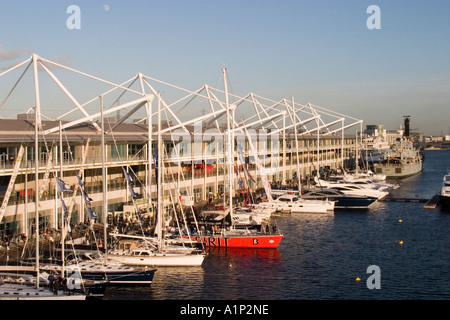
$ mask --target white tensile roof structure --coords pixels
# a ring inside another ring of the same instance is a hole
[[[4,90],[0,91],[0,119],[8,116],[1,110],[9,105],[16,111],[18,103],[27,107],[27,112],[36,111],[36,117],[40,125],[43,118],[65,121],[63,128],[68,128],[83,122],[89,122],[100,132],[99,122],[101,115],[100,101],[103,105],[103,117],[124,113],[116,122],[116,126],[133,116],[135,122],[144,122],[150,118],[155,122],[157,113],[155,106],[159,100],[162,110],[162,121],[170,125],[171,130],[182,128],[187,131],[187,125],[202,121],[209,127],[213,126],[218,130],[223,130],[227,105],[235,112],[234,124],[248,128],[262,128],[269,129],[274,133],[286,132],[295,128],[299,136],[321,133],[319,135],[343,134],[344,131],[357,125],[362,129],[362,120],[309,103],[303,105],[296,102],[292,98],[276,101],[251,93],[244,96],[238,96],[226,90],[226,69],[224,68],[224,89],[215,88],[206,84],[196,90],[189,90],[139,73],[128,80],[118,84],[60,64],[33,54],[30,58],[0,73],[0,83]],[[44,135],[59,129],[54,128],[49,131],[42,128]],[[33,97],[35,101],[23,100],[24,92],[28,98]],[[20,96],[19,102],[14,100],[15,96]],[[17,116],[13,113],[9,118]]]
[[[317,137],[331,135],[344,137],[344,131],[358,125],[362,132],[362,121],[310,103],[304,105],[294,102],[293,98],[276,101],[251,93],[241,97],[229,91],[229,87],[226,68],[222,68],[223,76],[223,89],[215,88],[206,84],[196,90],[189,90],[151,77],[140,72],[122,83],[114,83],[33,54],[30,58],[0,73],[0,119],[14,118],[24,113],[31,117],[26,119],[35,127],[35,159],[38,159],[38,137],[88,124],[101,135],[103,145],[105,135],[112,135],[118,126],[131,121],[135,124],[153,124],[146,126],[148,143],[147,158],[150,168],[153,160],[151,142],[155,140],[154,136],[158,134],[158,149],[161,145],[161,134],[172,134],[176,131],[195,136],[199,132],[209,132],[210,136],[223,136],[224,140],[233,141],[238,135],[250,137],[255,130],[265,130],[269,136],[282,137],[284,153],[286,137],[295,138],[296,143],[301,136]],[[227,143],[227,162],[231,189],[233,175],[233,159],[235,143]],[[256,161],[259,156],[250,142],[247,148],[252,151]],[[104,120],[114,116],[116,118],[106,128]],[[53,125],[47,127],[42,119],[53,120]],[[35,190],[39,190],[38,179],[35,179]],[[39,171],[38,160],[36,162],[36,176]],[[24,106],[25,110],[21,112],[17,106]],[[265,187],[268,181],[261,178]],[[59,126],[55,126],[54,122],[59,122]],[[151,175],[148,179],[150,185]]]

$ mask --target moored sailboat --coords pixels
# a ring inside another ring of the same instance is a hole
[[[235,207],[233,202],[234,168],[235,140],[234,136],[235,126],[235,115],[234,117],[235,108],[229,105],[227,88],[226,69],[223,68],[225,91],[228,137],[227,151],[228,157],[228,181],[229,195],[228,204],[229,212],[227,216],[231,218],[228,226],[223,226],[218,230],[214,228],[207,234],[200,233],[192,237],[192,239],[201,241],[207,247],[249,248],[277,248],[282,240],[283,236],[277,227],[262,223],[249,227],[243,227],[239,228],[233,221]],[[248,139],[248,143],[254,156],[267,196],[271,199],[270,186],[256,150],[253,145],[251,138],[245,126],[237,129],[244,133]],[[253,204],[248,207],[253,210]]]
[[[85,300],[88,294],[84,286],[82,278],[75,279],[76,275],[66,283],[66,288],[72,290],[61,290],[59,286],[59,281],[55,281],[51,282],[52,286],[50,291],[48,287],[44,289],[40,287],[41,280],[39,258],[40,260],[39,249],[39,193],[35,191],[35,230],[36,234],[35,239],[35,263],[30,270],[36,274],[31,281],[32,285],[23,282],[9,283],[4,282],[3,277],[8,276],[4,273],[0,275],[0,300],[52,300]],[[39,145],[39,132],[41,125],[38,116],[38,109],[36,106],[35,111],[35,139],[34,143],[35,155],[35,190],[39,190],[38,178],[39,174],[39,159],[38,155]],[[20,163],[19,158],[16,162],[15,170],[18,170]],[[17,274],[17,270],[14,266],[13,271]],[[64,225],[64,219],[62,219],[62,225]],[[102,295],[105,287],[103,287],[103,292],[99,293]]]
[[[135,241],[135,248],[129,247],[125,249],[125,246],[119,246],[107,252],[108,260],[123,263],[127,265],[150,266],[201,266],[206,255],[204,252],[180,250],[179,247],[170,246],[166,243],[164,233],[165,210],[162,197],[163,186],[162,181],[162,168],[163,164],[162,159],[162,152],[159,151],[164,149],[161,134],[161,107],[159,102],[158,105],[158,148],[153,156],[154,160],[154,166],[157,179],[157,193],[158,195],[156,215],[157,219],[156,233],[156,237],[152,239],[146,239],[144,235]],[[132,200],[138,220],[140,221],[140,212],[135,201],[137,197],[133,189],[134,181],[127,171],[123,167],[123,172],[127,182]],[[115,235],[126,239],[128,235]],[[161,98],[158,94],[158,102]]]

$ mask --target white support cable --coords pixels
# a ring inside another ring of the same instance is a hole
[[[146,95],[146,96],[112,108],[105,110],[104,109],[103,115],[107,115],[115,112],[119,110],[127,108],[133,105],[138,104],[141,106],[147,104],[145,103],[150,102],[154,99],[154,95]],[[72,121],[69,122],[62,125],[62,128],[65,129],[76,125],[92,119],[100,118],[102,113],[98,112],[96,113],[83,118]],[[59,130],[57,127],[44,131],[44,134],[49,134],[55,132]]]
[[[98,81],[112,86],[115,87],[137,94],[138,96],[142,96],[142,93],[138,91],[132,90],[117,84],[100,78],[77,70],[57,63],[40,57],[38,58],[41,60],[56,66],[73,72],[84,76]]]
[[[59,80],[43,63],[39,61],[39,63],[41,66],[55,82],[66,95],[74,104],[83,114],[85,117],[89,117],[89,115],[86,111],[73,96]],[[101,128],[91,119],[90,121],[93,126],[98,130],[96,131],[101,131]]]
[[[118,89],[134,79],[136,78],[134,77],[124,82],[119,85],[121,87],[114,87],[100,94],[100,95],[105,96],[110,93]],[[59,120],[63,118],[68,115],[77,110],[76,106],[75,108],[63,114],[56,118],[56,120]],[[98,96],[97,96],[82,104],[81,103],[82,108],[98,99]]]
[[[31,61],[25,69],[24,71],[14,85],[0,105],[0,108],[3,107],[3,106],[12,93],[27,71],[32,64],[33,62]]]
[[[33,56],[24,61],[12,67],[1,73],[0,72],[0,77],[8,73],[9,72],[14,70],[20,67],[26,63],[30,61],[32,62],[33,60]]]

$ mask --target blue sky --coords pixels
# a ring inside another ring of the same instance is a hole
[[[450,1],[354,0],[239,0],[181,0],[165,1],[73,0],[29,1],[1,1],[0,9],[0,69],[24,60],[34,53],[48,59],[56,59],[76,69],[116,82],[121,82],[140,72],[161,80],[193,90],[205,84],[220,87],[221,68],[226,65],[234,93],[244,95],[250,92],[275,100],[294,96],[297,103],[311,103],[364,120],[364,124],[383,124],[389,129],[396,129],[403,123],[403,115],[411,115],[411,128],[430,135],[450,134]],[[81,8],[81,30],[70,30],[66,27],[67,7],[74,4]],[[381,30],[369,30],[365,24],[370,15],[366,13],[367,7],[374,4],[381,8]]]

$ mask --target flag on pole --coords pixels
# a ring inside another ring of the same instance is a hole
[[[153,155],[154,164],[155,172],[155,176],[157,182],[158,180],[158,168],[159,164],[158,159],[158,149],[156,149]],[[156,184],[156,187],[158,191],[158,184]]]
[[[68,192],[73,193],[73,191],[70,187],[70,186],[65,183],[64,181],[57,177],[55,178],[59,192]]]
[[[90,207],[86,207],[86,210],[88,214],[90,220],[93,220],[98,219],[98,216],[94,213]]]
[[[130,185],[129,184],[129,189],[131,196],[133,200],[133,201],[137,199],[137,195],[134,190],[132,186]]]
[[[86,205],[91,205],[91,201],[93,201],[84,190],[85,189],[80,188],[84,201]]]
[[[67,208],[63,199],[62,197],[61,200],[61,204],[64,212],[65,220],[68,232],[70,236],[71,238],[72,236],[72,231],[68,220],[69,216],[69,212]]]
[[[132,178],[129,173],[128,173],[124,167],[122,167],[124,174],[124,175],[126,179],[130,185],[134,185],[134,182]]]
[[[153,155],[154,164],[155,170],[155,175],[157,178],[158,174],[158,164],[159,166],[158,159],[158,149],[156,149]]]
[[[78,182],[78,183],[80,187],[84,187],[85,185],[84,181],[82,179],[81,175],[77,174]]]
[[[91,201],[93,201],[93,199],[91,199],[83,188],[85,185],[84,181],[82,180],[80,175],[78,174],[77,173],[78,182],[84,201],[86,205],[86,210],[88,214],[88,216],[90,220],[94,220],[98,219],[98,217],[92,210],[90,206],[91,206]]]

